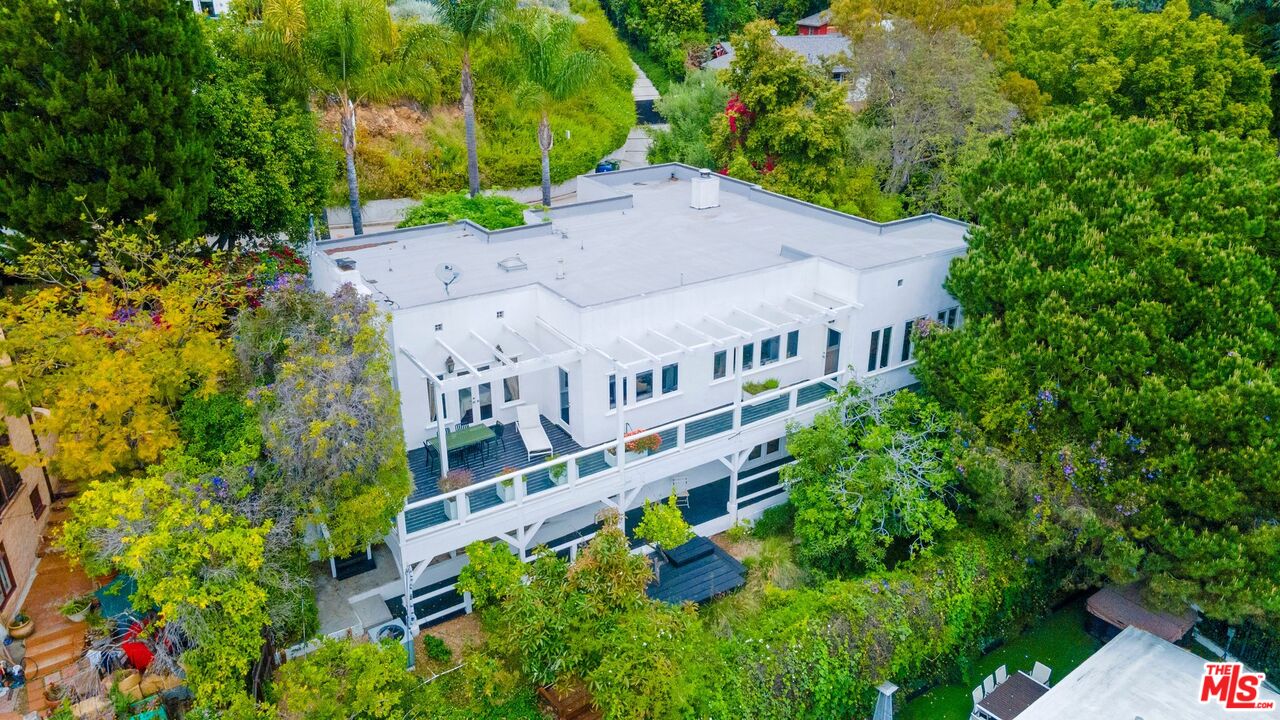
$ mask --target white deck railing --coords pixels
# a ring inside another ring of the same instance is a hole
[[[788,405],[750,423],[760,422],[767,418],[789,418],[800,411],[813,409],[816,405],[830,403],[825,398],[800,405],[799,392],[816,384],[837,381],[845,372],[841,371],[757,395],[739,404],[721,407],[594,446],[505,474],[456,490],[408,503],[398,517],[399,537],[403,540],[414,540],[467,523],[476,518],[537,502],[573,490],[582,480],[593,480],[620,472],[625,468],[642,466],[673,452],[714,442],[739,432],[743,426],[743,413],[751,408],[771,403],[785,397]],[[411,532],[406,527],[405,512],[441,503],[454,505],[455,510],[450,520]],[[675,448],[661,448],[651,455],[628,459],[624,446],[644,437],[668,433],[675,429]],[[510,481],[515,495],[510,500],[472,512],[470,495],[491,488],[497,493],[499,485]],[[688,440],[688,427],[699,422],[727,414],[733,413],[730,428]],[[580,463],[586,459],[611,451],[617,454],[616,465],[605,470],[585,475],[580,474]],[[554,487],[532,494],[528,493],[528,476],[541,471],[555,474],[558,467],[563,479]]]

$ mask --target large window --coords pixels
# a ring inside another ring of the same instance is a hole
[[[749,343],[742,346],[742,354],[741,369],[746,370],[751,369],[754,365],[754,343]]]
[[[713,364],[713,379],[720,379],[726,377],[727,373],[727,350],[721,350],[714,353]]]
[[[912,334],[914,325],[914,320],[909,320],[905,323],[904,336],[902,342],[901,361],[905,362],[911,359],[914,353]]]
[[[787,333],[786,352],[786,358],[792,358],[798,356],[799,330],[794,330]]]
[[[646,371],[637,373],[635,381],[636,385],[635,398],[637,402],[647,400],[652,398],[654,394],[653,381],[653,371]]]
[[[679,382],[679,368],[678,364],[674,363],[662,367],[662,393],[665,394],[674,392],[678,390]]]
[[[16,590],[16,585],[4,546],[0,543],[0,604],[5,603]]]
[[[780,358],[780,351],[781,339],[779,335],[762,340],[760,345],[761,351],[761,364],[762,366],[777,362]]]
[[[872,331],[869,349],[867,372],[872,372],[888,366],[890,354],[892,327],[887,327]]]

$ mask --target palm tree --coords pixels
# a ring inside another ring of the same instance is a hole
[[[433,75],[416,65],[412,44],[401,44],[384,0],[302,0],[305,11],[305,29],[300,38],[301,53],[311,87],[339,109],[341,142],[345,154],[348,191],[354,234],[363,234],[363,229],[355,162],[357,104],[367,100],[381,100],[399,96],[411,96],[424,85],[429,85]]]
[[[598,52],[578,49],[573,37],[574,21],[544,9],[532,8],[520,13],[510,30],[511,40],[518,51],[515,75],[519,80],[517,95],[535,107],[540,113],[538,139],[541,150],[542,203],[549,207],[551,203],[549,154],[554,142],[550,122],[550,111],[555,104],[573,97],[598,76],[604,65]]]
[[[468,165],[469,194],[473,197],[480,192],[476,130],[474,89],[471,68],[471,49],[474,43],[491,33],[503,17],[514,8],[514,0],[435,0],[439,23],[450,32],[461,53],[461,71],[460,75],[461,99],[464,117]]]

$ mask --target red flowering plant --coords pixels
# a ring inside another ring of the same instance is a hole
[[[624,445],[626,451],[636,453],[642,452],[649,453],[657,452],[660,448],[663,440],[659,434],[651,434],[628,441]],[[638,429],[625,434],[624,437],[632,437],[644,432],[644,429]]]

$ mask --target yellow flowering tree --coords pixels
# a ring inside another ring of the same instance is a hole
[[[162,244],[145,223],[132,228],[112,227],[101,233],[98,262],[91,266],[71,241],[43,244],[4,271],[41,283],[32,290],[0,300],[0,318],[6,338],[0,348],[13,362],[0,370],[3,399],[10,414],[28,414],[34,406],[49,410],[35,415],[35,432],[56,437],[56,448],[46,448],[37,456],[17,458],[20,464],[50,465],[65,479],[95,479],[130,472],[161,459],[164,453],[180,444],[172,412],[187,393],[212,394],[234,368],[234,358],[225,335],[228,311],[237,304],[242,290],[221,257],[202,257],[197,242],[176,247]]]

